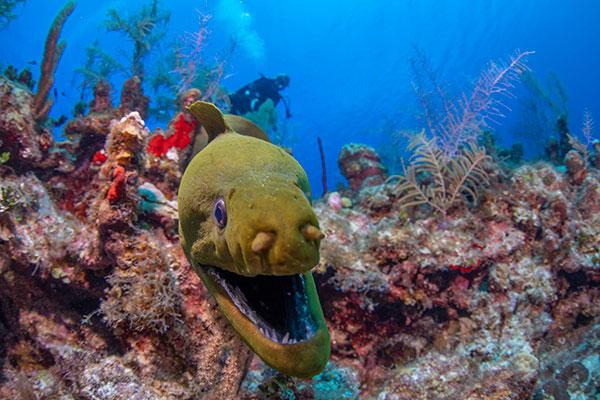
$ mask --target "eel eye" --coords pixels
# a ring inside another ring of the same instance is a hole
[[[218,198],[215,202],[214,206],[213,213],[214,220],[219,229],[224,229],[227,223],[227,214],[225,202],[223,198]]]

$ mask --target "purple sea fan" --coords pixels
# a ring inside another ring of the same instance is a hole
[[[437,137],[441,148],[445,156],[454,157],[462,146],[476,141],[482,129],[489,126],[490,122],[498,123],[499,119],[503,118],[505,112],[511,110],[503,101],[513,97],[513,90],[522,73],[528,70],[525,59],[536,52],[533,51],[518,51],[506,62],[490,62],[489,66],[480,76],[470,96],[464,94],[456,105],[444,99],[443,104],[446,115],[433,129],[432,134]]]
[[[594,121],[592,115],[590,111],[586,109],[584,111],[582,129],[582,134],[585,142],[580,141],[577,137],[568,134],[568,137],[570,145],[581,154],[586,162],[590,156],[589,148],[593,145],[594,141]]]
[[[201,54],[206,44],[206,41],[209,34],[208,23],[212,16],[203,14],[197,11],[199,16],[199,24],[197,32],[186,32],[183,36],[179,38],[180,46],[176,48],[176,64],[175,68],[172,72],[176,74],[180,77],[179,81],[177,85],[178,92],[182,92],[191,88],[194,80],[198,78],[200,68],[203,63]]]
[[[593,137],[594,123],[591,112],[590,111],[586,109],[584,112],[584,116],[582,129],[582,133],[586,141],[586,145],[590,145],[593,141]]]

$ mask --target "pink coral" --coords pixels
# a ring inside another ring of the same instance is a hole
[[[328,195],[327,199],[327,203],[333,210],[338,211],[342,208],[343,204],[342,203],[342,199],[341,195],[337,192],[333,192]]]

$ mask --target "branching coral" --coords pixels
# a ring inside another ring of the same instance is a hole
[[[54,83],[54,76],[57,66],[66,46],[64,41],[59,41],[60,34],[66,21],[73,11],[75,7],[75,2],[69,1],[63,8],[55,18],[50,29],[46,40],[43,59],[41,64],[39,84],[33,100],[33,110],[35,118],[38,122],[43,121],[46,119],[52,105],[52,100],[47,98]]]
[[[224,55],[216,57],[213,64],[207,63],[203,54],[210,31],[208,26],[211,16],[206,14],[199,13],[199,21],[197,30],[194,32],[186,32],[179,40],[180,45],[174,50],[175,66],[171,72],[177,77],[178,81],[175,86],[178,93],[185,91],[192,87],[199,87],[202,91],[201,99],[205,101],[209,101],[219,105],[227,102],[226,92],[221,88],[221,82],[225,75],[225,69],[227,61],[234,51],[236,45],[234,41]]]
[[[173,98],[182,94],[193,88],[198,88],[202,92],[198,99],[215,103],[221,108],[229,109],[229,100],[226,90],[222,87],[221,82],[226,76],[226,68],[227,62],[235,49],[235,42],[224,52],[214,57],[214,61],[210,62],[204,52],[210,33],[208,24],[212,16],[198,11],[198,25],[196,30],[192,32],[186,32],[182,35],[170,46],[171,50],[165,52],[155,64],[149,79],[154,92],[153,99],[153,106],[149,112],[158,119],[166,121],[174,112]]]
[[[485,127],[503,117],[509,107],[504,101],[513,96],[512,91],[515,83],[528,68],[525,62],[527,57],[535,52],[526,51],[517,53],[506,62],[491,62],[486,70],[482,73],[470,95],[463,95],[458,101],[451,101],[438,83],[434,73],[423,56],[412,63],[417,80],[414,86],[424,111],[424,118],[429,130],[429,139],[424,130],[414,137],[409,148],[413,153],[408,167],[404,167],[404,176],[394,177],[399,179],[400,201],[404,207],[427,204],[437,211],[445,215],[451,207],[462,201],[476,201],[480,189],[489,184],[489,175],[486,169],[491,158],[477,143]],[[424,86],[427,81],[433,86],[442,110],[437,113],[431,95],[425,91]]]
[[[18,3],[24,3],[26,0],[4,0],[0,2],[0,28],[6,27],[10,22],[12,20],[17,16],[13,13],[13,9],[17,6]]]
[[[437,138],[439,147],[443,152],[445,156],[451,157],[459,153],[462,146],[476,141],[484,128],[504,117],[504,113],[510,109],[504,100],[513,96],[514,84],[527,69],[526,58],[535,53],[532,51],[518,52],[506,62],[490,62],[488,68],[482,72],[470,95],[463,94],[457,101],[451,101],[436,79],[423,57],[413,63],[413,68],[418,79],[415,85],[415,89],[425,113],[425,118],[431,135]],[[443,117],[439,118],[436,111],[431,103],[432,99],[426,93],[423,86],[425,80],[429,81],[434,87],[434,92],[438,95],[442,108],[441,113]]]
[[[552,145],[557,147],[555,161],[561,160],[569,149],[568,141],[561,126],[568,126],[569,113],[567,93],[557,74],[551,71],[543,81],[533,71],[526,71],[521,78],[527,93],[520,100],[517,128],[519,136],[528,139],[540,149],[547,145],[548,135],[554,133],[557,137]]]
[[[145,6],[137,13],[127,18],[123,18],[116,9],[109,10],[107,19],[105,22],[106,28],[110,31],[120,32],[127,36],[133,43],[134,47],[131,62],[131,74],[140,77],[142,80],[144,76],[143,64],[143,60],[153,46],[164,36],[166,26],[170,18],[170,13],[158,9],[158,0],[153,0],[150,7]]]
[[[118,72],[125,73],[127,72],[127,68],[120,63],[100,47],[97,41],[86,48],[86,62],[84,66],[76,69],[75,72],[82,76],[81,88],[83,97],[86,91],[92,88],[99,83],[107,80],[114,74]]]
[[[588,161],[590,157],[589,149],[592,145],[594,141],[594,123],[590,110],[585,110],[583,119],[582,132],[584,142],[581,141],[576,137],[569,134],[568,135],[569,144],[583,156],[584,160]]]
[[[491,161],[491,157],[486,154],[484,149],[471,142],[460,149],[459,153],[452,157],[447,156],[437,142],[437,138],[427,139],[423,131],[414,138],[409,147],[413,154],[410,160],[410,165],[404,168],[404,175],[392,177],[400,180],[398,189],[401,194],[400,203],[405,207],[427,204],[440,213],[445,215],[450,208],[460,202],[469,200],[477,201],[479,189],[489,184],[489,175],[485,167]],[[428,178],[426,183],[421,179],[425,174]]]
[[[176,48],[175,52],[176,63],[174,71],[179,77],[179,81],[177,84],[178,91],[184,91],[190,88],[199,75],[199,70],[203,61],[201,54],[206,42],[209,32],[207,24],[212,16],[204,14],[199,14],[199,24],[197,32],[186,32],[180,39],[181,46]]]

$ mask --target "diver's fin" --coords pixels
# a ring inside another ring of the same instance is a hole
[[[253,122],[243,117],[237,115],[231,114],[225,114],[223,117],[227,126],[231,128],[234,131],[242,135],[254,137],[265,141],[270,142],[268,135],[257,125]]]
[[[201,101],[196,101],[187,108],[195,118],[205,129],[208,135],[208,140],[209,142],[218,136],[231,130],[224,118],[223,113],[212,103]]]

